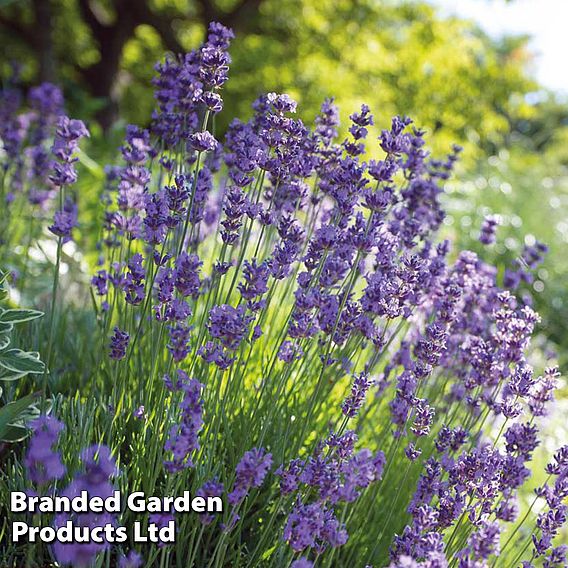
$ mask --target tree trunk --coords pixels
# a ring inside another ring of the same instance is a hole
[[[89,91],[93,96],[103,99],[105,103],[103,107],[97,114],[97,118],[103,128],[107,130],[117,118],[118,106],[114,89],[118,75],[124,46],[134,33],[138,23],[131,10],[128,1],[115,1],[116,21],[111,25],[104,25],[95,20],[86,2],[82,2],[83,14],[91,29],[93,36],[99,47],[100,58],[97,63],[82,71],[83,78]]]
[[[39,77],[40,81],[56,82],[57,78],[52,36],[53,30],[52,7],[50,0],[33,0],[33,6],[35,17],[35,22],[34,33],[36,34],[37,48],[39,63]]]

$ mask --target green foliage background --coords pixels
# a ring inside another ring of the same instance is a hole
[[[456,141],[469,145],[474,153],[476,147],[488,148],[499,145],[513,121],[533,116],[533,110],[523,96],[536,87],[523,70],[528,57],[525,38],[508,39],[498,42],[491,40],[471,23],[456,19],[442,19],[432,5],[422,1],[362,0],[286,0],[195,2],[160,0],[147,3],[159,17],[167,17],[179,47],[188,50],[198,45],[204,35],[207,23],[201,4],[215,7],[211,15],[225,21],[235,5],[251,5],[244,25],[235,25],[237,37],[231,49],[233,60],[231,78],[226,91],[226,116],[248,115],[251,101],[259,94],[267,91],[286,91],[298,100],[302,116],[308,119],[314,117],[324,97],[334,95],[344,114],[349,114],[364,101],[371,105],[382,122],[395,113],[412,115],[418,123],[435,131],[438,146],[445,147]],[[77,106],[83,115],[95,112],[105,101],[92,99],[84,79],[85,71],[100,62],[103,53],[92,30],[81,16],[81,0],[52,0],[54,77],[66,85],[71,106]],[[153,75],[153,62],[162,59],[168,43],[155,27],[146,23],[135,26],[121,53],[118,73],[110,97],[117,101],[121,118],[128,122],[144,123],[148,121],[153,104],[150,82]],[[24,62],[24,78],[31,84],[41,71],[36,51],[10,27],[3,25],[0,35],[8,57]],[[18,0],[7,3],[5,20],[17,22],[30,33],[34,30],[30,1]],[[118,17],[113,7],[123,2],[98,1],[86,2],[102,22],[111,22]]]

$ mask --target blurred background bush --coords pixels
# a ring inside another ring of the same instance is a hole
[[[551,252],[531,285],[543,320],[540,331],[557,347],[561,364],[568,352],[568,334],[564,331],[568,313],[568,256],[565,251],[568,238],[568,105],[563,97],[539,85],[529,71],[533,60],[527,36],[492,37],[471,21],[445,15],[433,1],[333,0],[1,0],[0,7],[1,79],[6,82],[17,79],[24,89],[45,79],[63,85],[71,115],[87,120],[94,135],[85,162],[94,177],[102,177],[102,165],[115,153],[125,123],[148,124],[153,106],[152,81],[154,62],[164,58],[164,51],[187,51],[200,43],[208,22],[215,19],[235,29],[237,36],[232,51],[233,65],[224,98],[226,103],[217,128],[224,131],[223,116],[249,116],[251,102],[264,91],[285,91],[298,100],[301,117],[312,121],[324,97],[335,96],[344,119],[364,101],[371,106],[380,129],[393,114],[407,114],[428,130],[430,142],[438,152],[446,152],[454,141],[465,148],[458,182],[449,182],[447,230],[463,245],[475,248],[481,219],[488,213],[501,215],[500,242],[491,250],[502,268],[518,256],[522,245],[544,240]],[[100,183],[83,183],[87,210],[82,213],[83,224],[95,219]],[[495,2],[477,0],[489,11]]]

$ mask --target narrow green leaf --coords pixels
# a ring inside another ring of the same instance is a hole
[[[261,560],[267,560],[273,554],[277,547],[276,545],[268,549],[264,552],[261,558]]]
[[[32,421],[40,416],[42,410],[38,407],[39,403],[30,405],[21,412],[19,414],[15,423],[8,424],[7,429],[2,438],[2,441],[14,443],[25,439],[29,434],[28,424]],[[51,411],[51,401],[47,400],[45,405],[47,414]]]
[[[8,333],[12,331],[13,327],[13,325],[9,323],[0,322],[0,333]]]
[[[7,323],[18,323],[33,320],[41,317],[44,315],[41,311],[29,309],[10,309],[0,312],[0,322]]]
[[[14,424],[8,424],[4,433],[0,439],[5,442],[12,443],[19,442],[25,439],[29,434],[29,429],[22,425]]]
[[[11,423],[17,420],[20,414],[32,404],[39,393],[32,393],[16,401],[10,403],[0,408],[0,439],[2,439],[9,428]]]
[[[40,416],[41,412],[40,408],[38,406],[39,403],[34,403],[24,410],[19,416],[17,422],[24,424],[29,422]],[[46,406],[47,410],[46,409],[46,414],[48,414],[51,408]]]
[[[104,179],[105,173],[104,169],[101,165],[86,154],[83,150],[78,150],[77,155],[79,162],[87,168],[91,174],[95,176],[99,179]]]
[[[0,351],[5,349],[9,346],[10,342],[10,337],[6,334],[0,334]]]
[[[30,418],[34,418],[40,415],[43,409],[43,414],[50,414],[53,405],[53,401],[49,399],[44,400],[46,401],[39,401],[32,406],[26,414],[30,414]]]
[[[39,358],[39,354],[35,352],[27,352],[17,349],[11,349],[6,351],[0,352],[0,366],[12,371],[19,373],[44,373],[44,363]]]
[[[0,381],[13,381],[18,380],[27,375],[27,372],[16,372],[0,367]]]

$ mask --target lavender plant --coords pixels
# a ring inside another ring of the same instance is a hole
[[[332,100],[325,100],[312,128],[295,118],[296,104],[288,95],[271,93],[257,98],[249,121],[233,120],[222,144],[215,130],[215,117],[223,109],[222,88],[228,78],[231,31],[214,22],[201,49],[171,58],[156,66],[156,108],[149,130],[128,126],[119,162],[107,168],[97,265],[91,277],[98,334],[92,340],[95,361],[91,380],[79,397],[54,397],[53,417],[40,417],[24,460],[15,457],[2,491],[24,485],[40,494],[74,494],[83,487],[104,498],[115,488],[153,495],[175,495],[186,489],[199,496],[222,495],[226,507],[221,515],[176,515],[176,543],[133,549],[110,543],[28,548],[26,557],[74,565],[170,566],[379,566],[404,567],[565,566],[567,549],[557,539],[566,518],[568,460],[566,447],[560,448],[546,470],[548,476],[533,503],[520,518],[519,491],[530,482],[530,462],[538,444],[538,422],[547,413],[560,373],[551,366],[539,376],[528,363],[529,341],[539,317],[525,300],[509,291],[535,267],[544,252],[540,244],[502,278],[494,268],[470,251],[455,252],[436,236],[445,215],[439,198],[461,150],[457,147],[442,161],[428,156],[423,133],[407,117],[395,117],[374,142],[368,140],[374,118],[366,105],[350,116],[349,137],[338,141],[339,113]],[[58,251],[74,225],[76,213],[61,194],[77,177],[71,161],[78,139],[87,134],[83,124],[59,116],[53,149],[53,174],[37,187],[61,196],[50,231],[58,237]],[[21,160],[20,115],[6,105],[4,187],[20,189],[17,179],[28,178],[31,166]],[[486,219],[479,238],[488,245],[495,241],[496,220]],[[118,521],[87,514],[77,521],[82,527]],[[174,516],[158,512],[145,521],[166,525]],[[130,527],[136,514],[124,509],[119,523]],[[34,521],[59,526],[65,519],[45,516]],[[18,559],[18,550],[6,550],[6,558]]]

